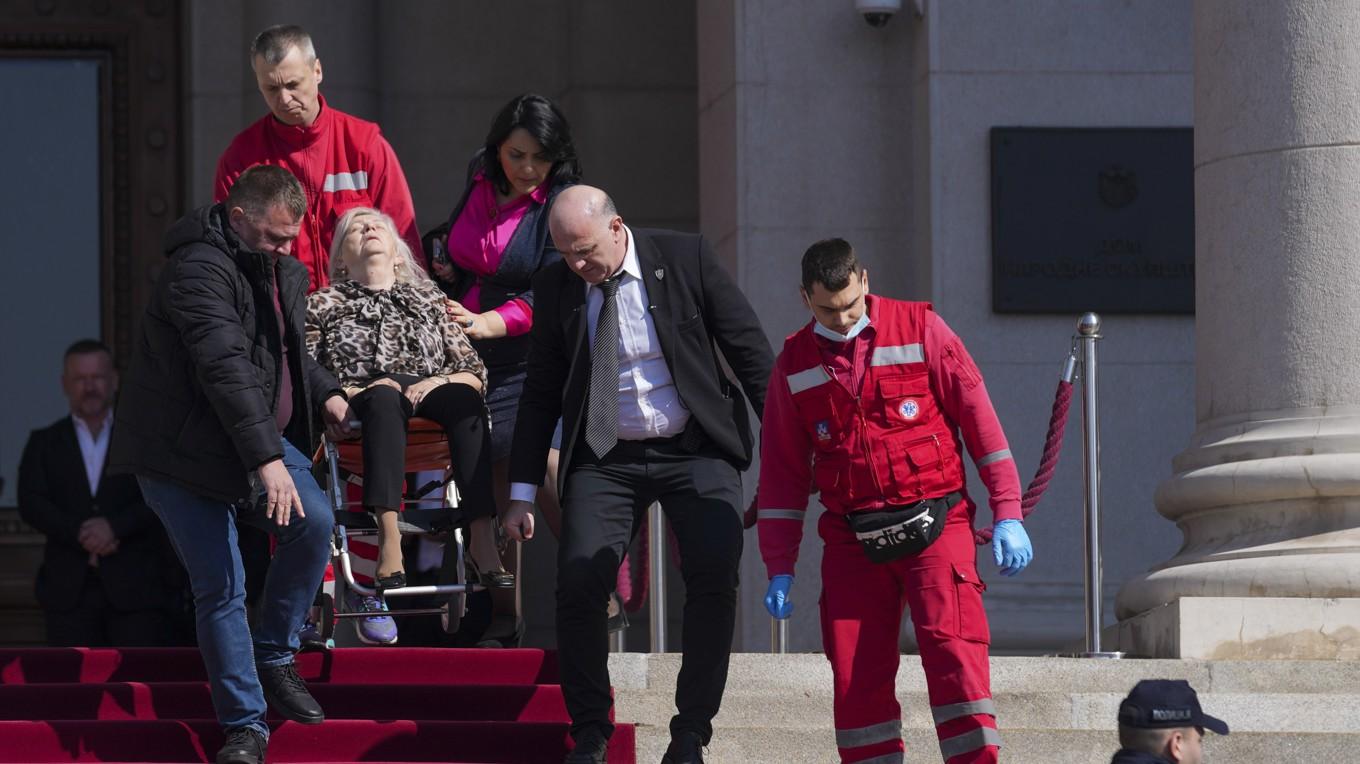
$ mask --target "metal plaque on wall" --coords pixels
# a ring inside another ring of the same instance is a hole
[[[1194,313],[1193,145],[1191,128],[995,128],[991,129],[992,285],[993,311],[1000,313]]]

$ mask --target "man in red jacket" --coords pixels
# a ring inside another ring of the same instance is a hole
[[[1021,522],[1019,476],[979,372],[958,338],[927,305],[868,295],[868,277],[845,240],[831,239],[813,244],[802,260],[802,298],[815,319],[786,340],[768,385],[763,419],[758,521],[760,550],[771,579],[765,603],[772,616],[785,619],[793,612],[790,594],[811,484],[826,509],[817,525],[823,543],[821,615],[824,648],[833,668],[836,741],[843,762],[902,762],[904,750],[895,682],[899,661],[898,637],[904,606],[910,607],[942,755],[949,764],[997,762],[1000,743],[990,691],[987,625],[971,530],[976,507],[967,496],[962,450],[966,447],[989,494],[996,526],[992,553],[1004,576],[1016,574],[1028,564],[1033,552]]]
[[[337,219],[349,208],[360,206],[377,208],[393,218],[406,244],[417,254],[421,252],[412,198],[399,161],[377,125],[328,107],[318,88],[324,75],[310,36],[299,26],[283,25],[266,28],[254,40],[249,53],[260,91],[271,112],[237,135],[218,161],[214,191],[215,202],[224,200],[232,184],[246,168],[259,163],[285,167],[302,182],[308,203],[301,231],[293,245],[294,255],[308,268],[311,292],[328,284],[329,252]]]

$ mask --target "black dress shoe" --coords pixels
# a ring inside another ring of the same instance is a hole
[[[257,664],[257,670],[265,698],[271,707],[284,718],[304,724],[321,724],[324,720],[324,713],[319,705],[309,692],[305,683],[299,675],[293,662],[269,666]]]
[[[564,764],[605,764],[606,760],[607,739],[602,733],[592,730],[588,730],[576,741],[575,746],[567,755],[564,760]]]
[[[481,570],[477,564],[469,558],[470,566],[475,582],[489,589],[513,589],[516,584],[516,578],[514,574],[503,569],[499,570]]]
[[[665,754],[662,759],[662,764],[705,764],[702,753],[703,743],[699,734],[692,732],[682,732],[673,736]]]
[[[226,742],[216,755],[216,764],[263,764],[267,745],[266,737],[253,727],[239,727],[229,730],[226,734]]]

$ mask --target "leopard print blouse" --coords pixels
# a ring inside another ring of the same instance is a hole
[[[306,326],[307,350],[319,364],[333,372],[343,387],[362,387],[379,375],[387,373],[411,374],[422,378],[465,372],[473,373],[481,380],[483,395],[487,385],[487,373],[483,363],[460,326],[446,315],[444,294],[431,282],[398,282],[386,290],[373,290],[349,279],[319,290],[309,296]]]

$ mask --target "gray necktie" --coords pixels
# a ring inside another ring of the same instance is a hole
[[[594,340],[592,345],[586,429],[586,442],[597,457],[602,459],[616,444],[618,431],[619,371],[618,349],[619,341],[618,314],[616,296],[621,275],[602,281],[598,286],[602,291],[603,298],[597,321]]]

